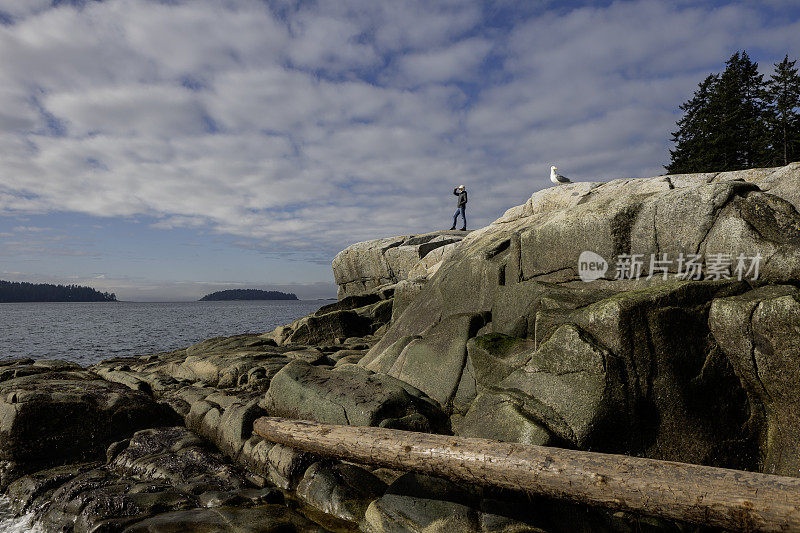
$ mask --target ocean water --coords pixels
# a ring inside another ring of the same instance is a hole
[[[308,301],[247,301],[225,302],[138,303],[128,302],[76,303],[0,303],[0,359],[27,357],[38,359],[66,359],[88,366],[105,358],[148,354],[178,349],[215,336],[227,336],[244,333],[264,333],[313,312],[330,301]],[[31,521],[31,516],[14,517],[8,497],[0,496],[0,532],[19,533],[27,532],[36,533],[41,530]]]
[[[20,517],[15,517],[11,507],[11,500],[5,496],[0,496],[0,530],[4,533],[42,533],[41,527],[35,524],[30,513]]]
[[[106,358],[149,354],[182,348],[215,336],[228,336],[244,333],[263,333],[311,313],[329,302],[322,300],[288,301],[259,301],[141,303],[135,302],[51,303],[0,303],[0,359],[27,357],[38,359],[65,359],[84,365],[92,364]]]

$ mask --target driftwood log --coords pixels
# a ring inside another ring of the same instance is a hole
[[[508,488],[581,503],[739,531],[800,531],[800,478],[795,478],[633,457],[502,442],[484,439],[455,437],[371,427],[342,426],[262,416],[254,422],[254,431],[267,440],[317,454],[356,462],[424,473],[477,484]]]

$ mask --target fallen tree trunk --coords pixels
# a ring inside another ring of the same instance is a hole
[[[741,531],[800,531],[800,479],[642,458],[501,442],[484,439],[455,437],[370,427],[343,426],[268,417],[255,420],[254,431],[267,440],[317,454],[356,462],[424,473],[477,484],[503,487],[581,503]]]

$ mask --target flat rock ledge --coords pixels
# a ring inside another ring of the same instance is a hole
[[[47,532],[367,531],[372,532],[675,532],[713,529],[559,502],[520,492],[465,485],[438,478],[322,458],[267,441],[253,434],[253,420],[266,415],[340,424],[385,427],[633,455],[800,477],[800,406],[796,392],[800,379],[800,163],[781,168],[566,185],[540,191],[487,227],[469,233],[448,231],[363,242],[342,251],[332,263],[340,300],[268,333],[216,338],[172,352],[106,360],[87,369],[65,361],[12,360],[0,362],[0,486],[19,514],[30,513]],[[759,254],[764,258],[758,280],[714,275],[704,262],[698,279],[681,279],[674,270],[640,279],[617,279],[611,271],[588,283],[580,280],[576,263],[582,250],[592,250],[611,263],[634,254]]]

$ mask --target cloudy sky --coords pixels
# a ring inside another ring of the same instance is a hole
[[[662,174],[677,109],[707,73],[720,70],[732,52],[743,48],[767,70],[785,55],[800,57],[800,8],[795,0],[719,2],[634,0],[613,2],[414,0],[273,1],[261,0],[0,0],[0,279],[84,283],[131,300],[194,299],[222,287],[290,288],[306,299],[335,295],[329,263],[337,251],[357,240],[449,228],[455,203],[451,188],[463,182],[470,192],[469,227],[482,226],[545,186],[551,163],[574,178],[595,180]]]

